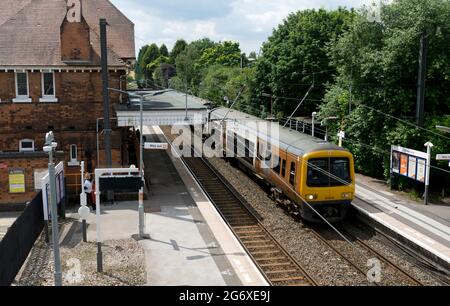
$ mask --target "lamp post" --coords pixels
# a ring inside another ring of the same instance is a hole
[[[426,168],[426,176],[425,185],[424,204],[427,205],[428,205],[429,184],[430,172],[431,154],[431,150],[434,145],[430,142],[428,142],[423,145],[427,147],[427,154],[428,156]]]
[[[326,129],[325,134],[325,139],[323,140],[328,141],[328,128],[327,121],[330,120],[336,120],[339,118],[335,116],[332,117],[328,117],[324,118],[321,122],[321,126],[325,126]]]
[[[131,98],[132,97],[139,98],[140,108],[140,158],[139,167],[141,178],[144,183],[144,176],[143,151],[144,147],[143,138],[143,104],[146,97],[150,96],[154,96],[154,94],[142,93],[144,92],[138,93],[130,93],[125,91],[119,90],[112,88],[107,88],[110,90],[122,93],[127,95]],[[144,198],[144,187],[142,186],[139,191],[139,204],[138,208],[139,216],[139,236],[142,240],[145,236],[144,231],[145,233],[144,208],[143,200]]]
[[[266,120],[273,121],[276,119],[273,116],[273,96],[272,94],[262,93],[261,96],[264,97],[270,98],[270,116],[266,118]]]
[[[80,203],[80,207],[78,211],[79,216],[82,220],[82,228],[83,242],[87,242],[87,233],[86,220],[90,214],[90,210],[88,206],[87,208],[87,196],[85,192],[83,187],[84,185],[84,180],[83,182],[84,176],[84,165],[84,161],[81,161],[81,186]]]
[[[55,286],[62,286],[62,276],[61,267],[59,246],[58,219],[57,206],[56,193],[56,189],[55,166],[53,160],[53,152],[57,146],[57,142],[54,141],[54,135],[51,131],[46,134],[45,139],[45,145],[43,150],[49,154],[49,161],[48,166],[50,189],[50,201],[51,207],[52,229],[52,236],[54,259],[54,272]]]
[[[317,112],[313,112],[312,115],[312,137],[314,137],[315,123],[315,118],[317,114]]]

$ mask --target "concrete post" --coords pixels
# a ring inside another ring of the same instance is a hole
[[[56,190],[55,166],[53,162],[53,148],[54,150],[53,134],[48,133],[46,139],[47,137],[47,150],[49,154],[49,161],[48,165],[50,188],[50,201],[51,207],[52,229],[52,238],[54,258],[54,270],[55,286],[62,286],[62,279],[61,264],[59,246],[59,239],[58,216],[57,207]]]
[[[426,178],[425,185],[424,204],[427,205],[428,205],[429,187],[430,172],[431,154],[431,150],[434,145],[430,142],[425,143],[425,145],[427,148],[427,156],[428,154],[426,169]]]

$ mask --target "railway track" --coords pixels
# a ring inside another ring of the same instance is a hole
[[[417,286],[424,286],[420,281],[383,255],[368,244],[348,231],[342,226],[337,227],[337,228],[341,234],[345,236],[348,240],[353,242],[357,247],[364,250],[370,254],[371,258],[377,258],[383,265],[384,263],[384,268],[388,267],[392,269],[400,276],[407,280],[409,284]],[[348,263],[363,275],[367,275],[367,270],[364,269],[354,261],[347,256],[336,246],[325,237],[323,231],[315,229],[314,227],[310,227],[311,232],[320,240],[331,248],[336,253],[341,257]],[[337,236],[335,232],[330,229],[327,229],[327,233],[333,232],[332,235]],[[388,274],[390,275],[384,279],[393,278],[392,274]],[[380,285],[377,283],[372,283],[375,285]]]
[[[301,286],[317,285],[317,283],[307,272],[302,265],[291,256],[264,227],[259,221],[257,216],[247,207],[244,200],[237,195],[237,193],[209,163],[205,159],[198,157],[194,157],[188,158],[182,157],[183,161],[230,228],[236,237],[252,259],[258,268],[265,277],[269,284],[276,286],[284,285]],[[165,127],[161,127],[167,139],[172,142],[175,136],[170,134],[170,128]]]

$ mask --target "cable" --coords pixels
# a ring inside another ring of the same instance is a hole
[[[450,137],[447,137],[443,135],[427,129],[416,125],[410,122],[399,118],[388,114],[373,108],[369,106],[362,104],[364,103],[359,103],[358,106],[362,106],[366,108],[370,109],[376,112],[384,115],[393,119],[395,119],[411,126],[417,129],[420,129],[435,135],[446,139],[450,141]]]
[[[382,150],[376,149],[372,146],[361,142],[359,141],[353,141],[347,138],[346,137],[345,141],[348,142],[366,147],[372,150],[373,151],[387,155],[391,156],[391,152],[389,151]],[[431,168],[450,174],[450,171],[436,166],[430,165],[430,169]]]

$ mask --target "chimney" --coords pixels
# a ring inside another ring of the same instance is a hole
[[[61,26],[60,31],[61,53],[61,58],[63,62],[73,65],[80,64],[80,65],[87,64],[91,64],[92,60],[92,48],[90,42],[90,29],[82,14],[81,0],[67,0],[67,13]]]

